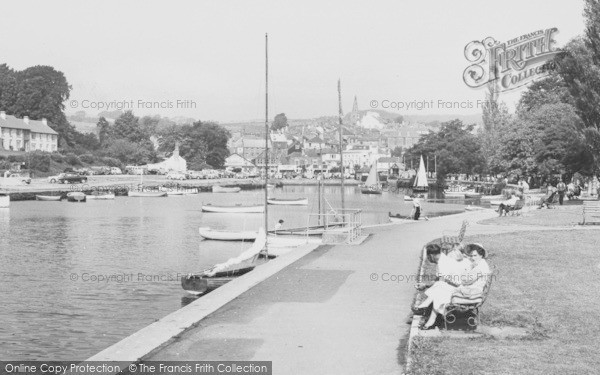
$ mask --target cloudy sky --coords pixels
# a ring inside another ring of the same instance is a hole
[[[353,98],[357,96],[360,109],[368,109],[372,100],[402,102],[434,100],[435,106],[421,110],[399,110],[398,114],[477,113],[478,108],[450,110],[438,106],[439,101],[475,102],[484,98],[484,91],[467,87],[461,77],[468,64],[463,49],[469,42],[491,36],[502,42],[536,30],[557,27],[559,31],[554,37],[559,47],[583,32],[583,6],[580,0],[484,1],[480,0],[368,1],[198,1],[12,1],[3,3],[4,18],[0,22],[2,61],[18,71],[33,65],[49,65],[63,72],[72,86],[71,101],[65,103],[69,114],[81,109],[95,115],[101,103],[129,104],[136,114],[155,114],[190,117],[224,122],[264,118],[264,34],[269,32],[269,70],[271,119],[275,113],[285,112],[289,118],[306,118],[337,114],[337,79],[341,77],[344,113],[351,110]],[[501,96],[512,108],[521,91]]]

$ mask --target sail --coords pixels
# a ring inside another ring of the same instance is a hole
[[[422,156],[421,154],[419,169],[416,176],[414,183],[414,187],[428,187],[428,183],[423,160]]]
[[[365,182],[365,186],[377,186],[379,185],[379,181],[377,171],[376,163],[374,164],[373,164],[371,168],[367,179]]]
[[[263,228],[259,228],[258,235],[252,247],[236,257],[228,259],[226,262],[218,264],[214,266],[210,269],[205,271],[204,274],[207,276],[214,276],[218,272],[222,271],[232,266],[240,263],[251,258],[257,254],[264,249],[267,243],[267,239],[266,234]]]

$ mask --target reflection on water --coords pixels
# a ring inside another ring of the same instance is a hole
[[[179,277],[200,270],[245,251],[251,244],[202,241],[198,233],[198,226],[237,230],[258,228],[263,222],[263,214],[230,215],[226,214],[202,214],[201,203],[226,204],[262,204],[264,191],[256,190],[232,194],[203,194],[162,198],[138,198],[118,197],[112,201],[91,201],[84,204],[33,201],[11,202],[10,209],[0,209],[0,266],[2,303],[0,307],[0,351],[2,358],[14,360],[62,360],[84,359],[194,300],[181,289]],[[409,215],[412,204],[403,200],[404,192],[377,196],[360,194],[355,187],[345,187],[346,207],[363,209],[363,224],[386,223],[388,211]],[[271,225],[284,218],[286,227],[306,226],[308,214],[318,213],[317,187],[288,186],[271,191],[273,197],[310,197],[309,206],[269,206],[269,216]],[[324,206],[340,207],[340,188],[327,186],[323,188]],[[423,208],[427,217],[451,209],[461,210],[462,203],[452,205],[423,202]]]

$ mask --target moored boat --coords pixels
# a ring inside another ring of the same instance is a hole
[[[89,200],[114,200],[115,198],[115,194],[113,193],[108,193],[106,194],[98,194],[86,195],[86,199]]]
[[[364,184],[364,185],[361,189],[361,194],[382,194],[382,189],[381,185],[379,181],[379,176],[377,172],[377,163],[374,163],[371,168],[367,179]]]
[[[131,197],[165,197],[167,196],[167,192],[155,191],[128,191],[128,196]]]
[[[308,198],[287,199],[283,198],[268,198],[267,200],[268,204],[275,205],[308,205]]]
[[[82,192],[70,192],[68,193],[67,194],[67,200],[70,202],[86,202],[86,195]]]
[[[413,186],[413,191],[428,191],[429,186],[428,184],[427,175],[424,166],[424,162],[421,154],[420,161],[419,170],[418,170]]]
[[[239,187],[225,187],[217,185],[213,185],[215,186],[212,186],[212,192],[215,193],[236,193],[241,191],[241,188]]]
[[[260,252],[264,249],[267,241],[265,230],[261,228],[258,233],[258,237],[252,246],[247,250],[238,256],[227,260],[226,262],[218,264],[198,274],[189,274],[181,279],[182,288],[192,294],[197,295],[204,294],[223,285],[237,277],[241,276],[251,271],[257,266],[268,261],[268,258],[259,256]]]
[[[8,208],[10,205],[10,196],[5,194],[0,194],[0,208]]]
[[[202,206],[202,212],[223,213],[264,213],[264,205],[250,205],[248,206],[239,204],[231,206],[225,206],[208,204]]]
[[[212,229],[208,227],[199,227],[199,234],[204,238],[209,240],[232,241],[255,241],[259,233],[255,231],[241,231],[219,230]]]
[[[481,198],[482,196],[482,194],[480,193],[475,192],[475,191],[468,190],[464,192],[465,198]]]
[[[55,196],[40,195],[36,195],[36,200],[41,201],[60,201],[62,197],[61,195]]]

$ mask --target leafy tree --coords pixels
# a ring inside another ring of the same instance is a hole
[[[129,110],[124,113],[117,119],[112,127],[112,135],[114,139],[124,139],[136,143],[145,140],[149,139],[149,137],[143,130],[139,122],[139,118],[135,116],[131,110]]]
[[[437,160],[438,179],[443,180],[446,174],[453,173],[465,173],[469,174],[480,173],[485,169],[485,161],[480,140],[472,133],[475,125],[464,125],[459,119],[446,122],[441,124],[441,129],[437,132],[430,132],[422,137],[419,142],[407,150],[406,155],[407,160],[413,159],[418,160],[423,155],[435,156]]]
[[[98,122],[97,125],[97,129],[99,141],[101,145],[104,145],[109,138],[112,138],[112,131],[110,123],[107,121],[105,117],[100,117]]]
[[[283,113],[279,113],[281,114],[276,115],[273,122],[271,126],[271,130],[276,131],[284,128],[288,126],[288,121],[286,115]]]
[[[403,148],[400,146],[396,146],[391,152],[391,156],[394,157],[398,157],[402,156],[403,152]]]

